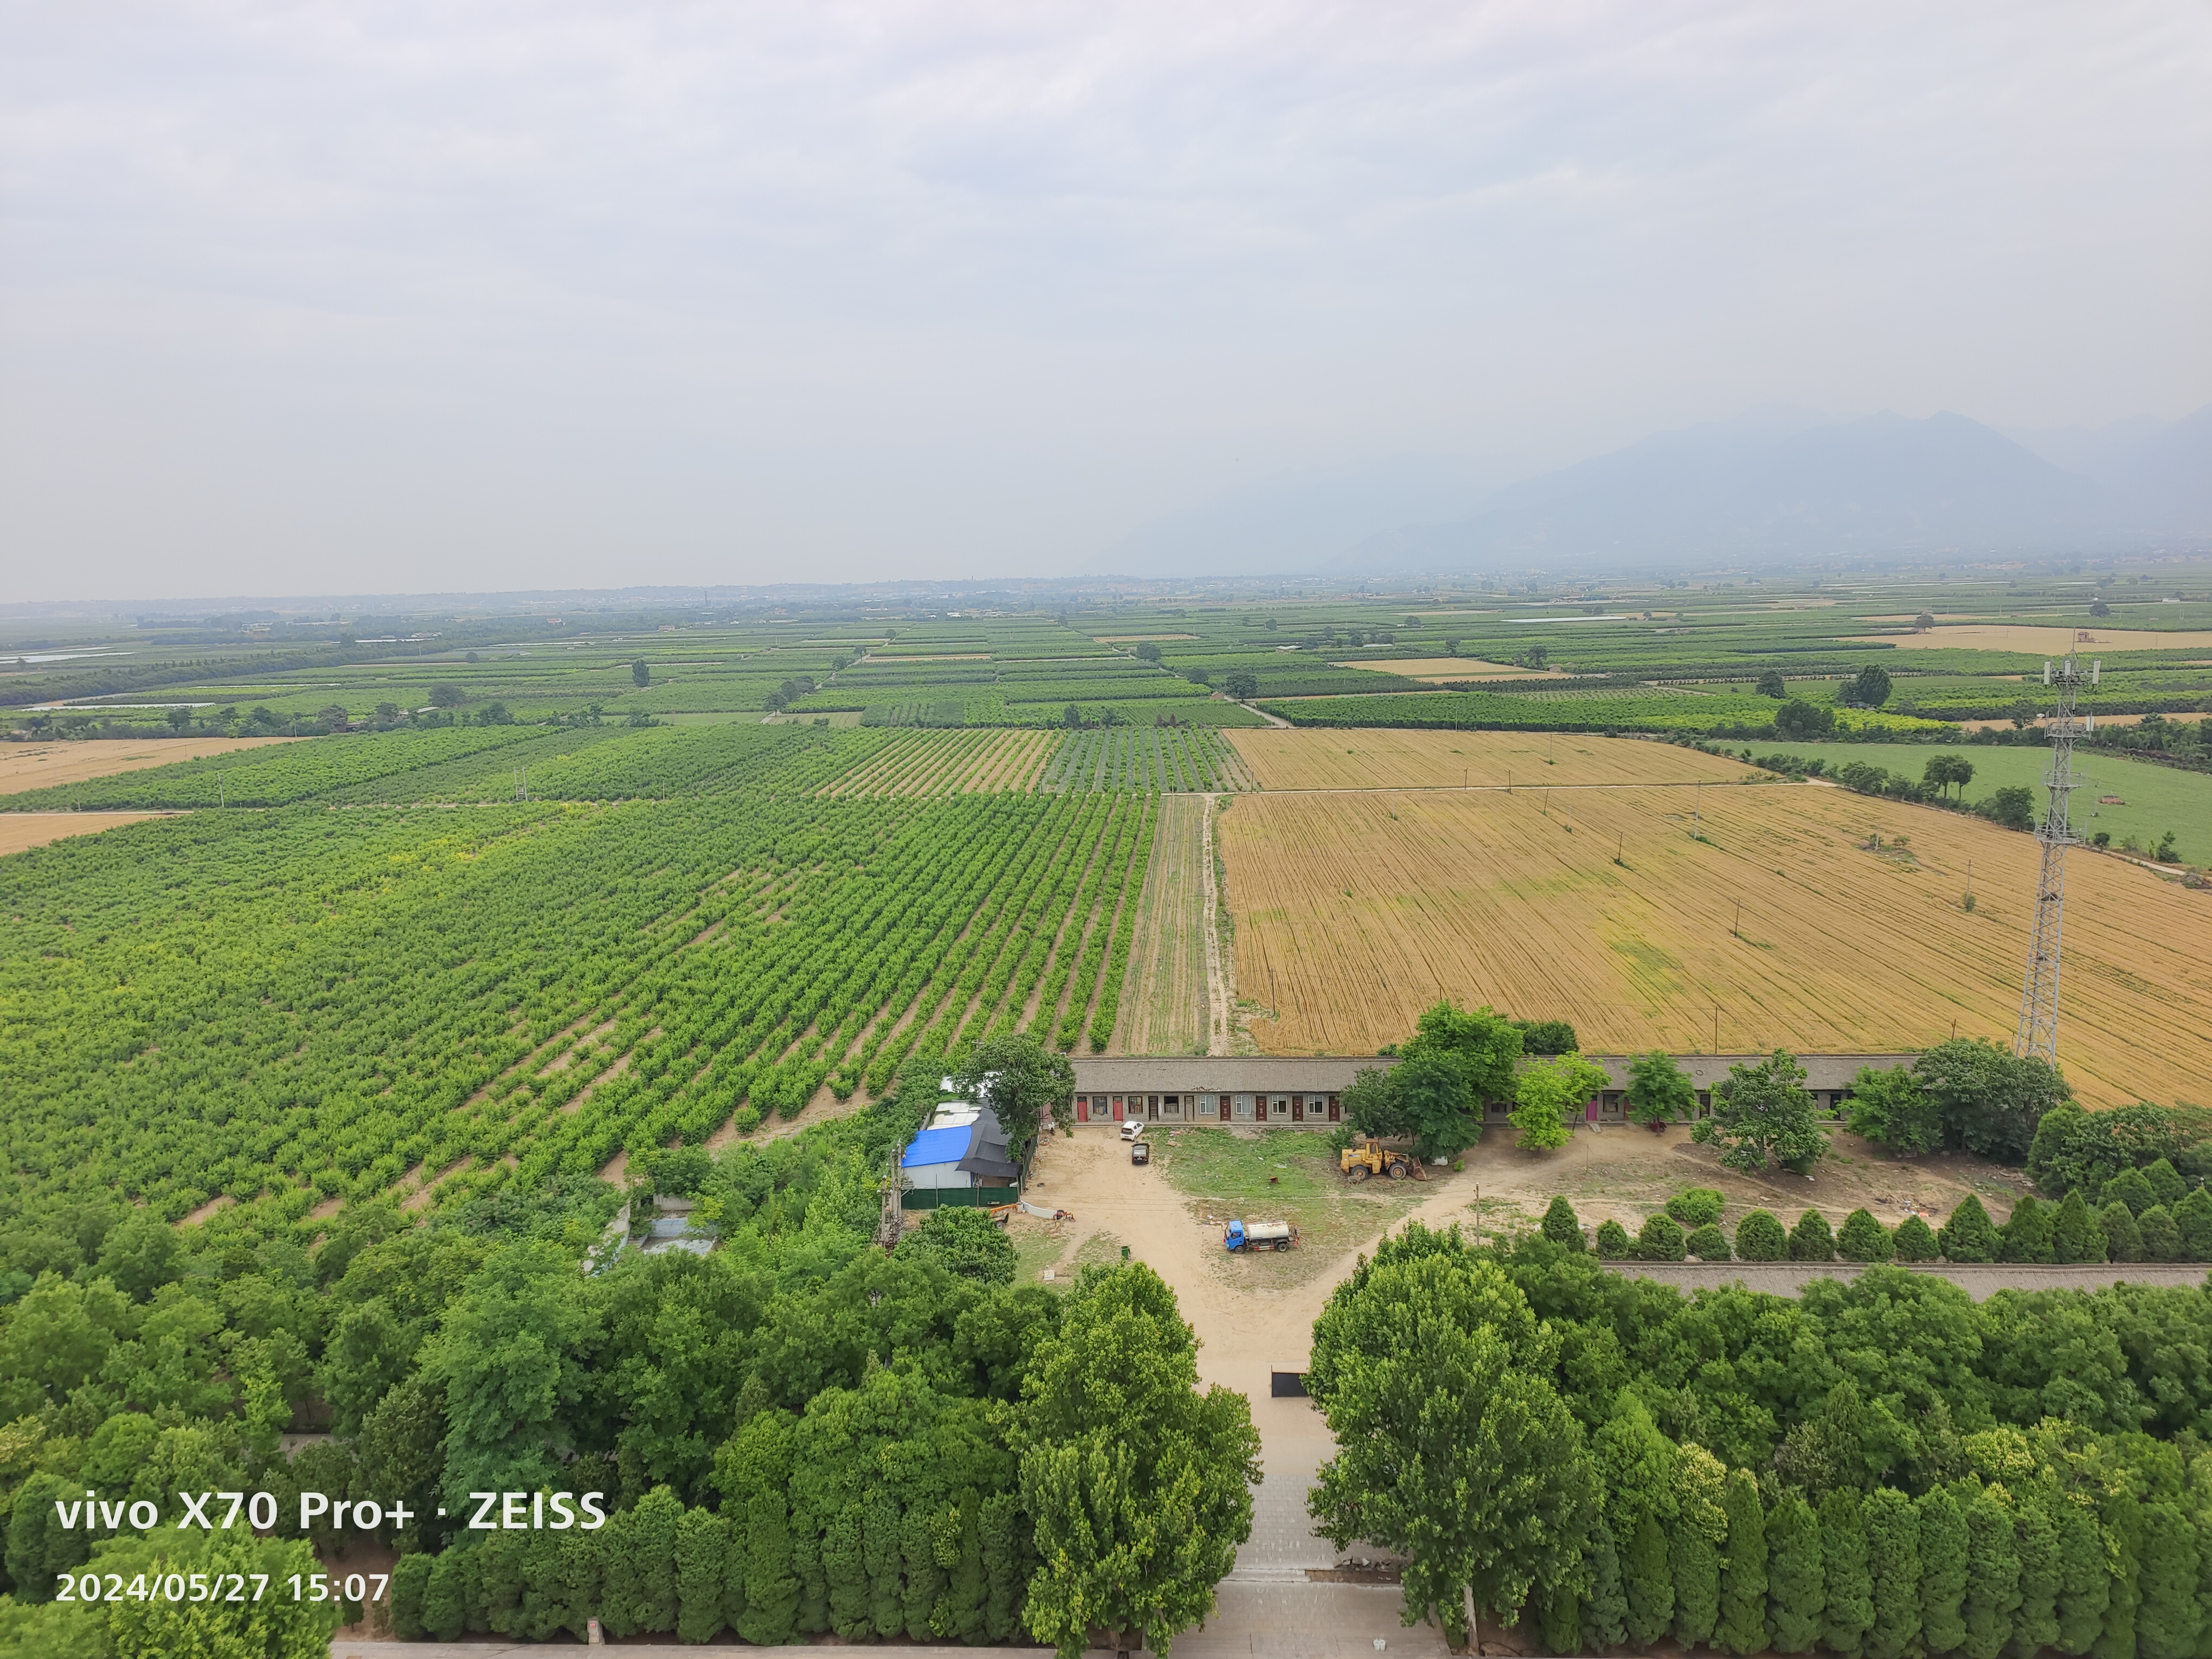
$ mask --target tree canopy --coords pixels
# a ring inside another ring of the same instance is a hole
[[[1771,1164],[1803,1174],[1828,1152],[1826,1139],[1817,1125],[1812,1097],[1803,1085],[1807,1073],[1787,1051],[1778,1050],[1756,1064],[1732,1064],[1729,1077],[1712,1089],[1713,1112],[1692,1126],[1692,1139],[1720,1147],[1720,1161],[1729,1168],[1753,1173]]]

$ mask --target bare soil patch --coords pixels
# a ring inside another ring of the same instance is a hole
[[[1884,643],[1902,649],[1969,648],[2057,655],[2071,647],[2108,653],[2193,648],[2212,646],[2212,630],[2154,631],[2114,628],[2108,623],[2086,629],[1982,623],[1939,626],[1917,633],[1849,637],[1846,642]]]
[[[108,739],[0,744],[0,795],[72,782],[236,750],[299,741],[289,738],[199,738]]]
[[[1112,1053],[1184,1054],[1203,1052],[1207,1040],[1208,995],[1205,952],[1206,795],[1177,794],[1161,797],[1158,823],[1139,898],[1128,967]]]
[[[127,811],[103,812],[85,811],[41,813],[0,813],[0,856],[22,852],[71,836],[88,835],[153,817],[178,815]]]

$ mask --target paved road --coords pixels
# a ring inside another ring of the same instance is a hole
[[[2002,1264],[1983,1265],[1931,1264],[1908,1268],[1958,1283],[1978,1303],[2002,1290],[2102,1289],[2120,1282],[2197,1289],[2205,1284],[2209,1269],[2203,1264],[2145,1264],[2052,1267]],[[1686,1291],[1739,1282],[1750,1290],[1793,1297],[1815,1279],[1856,1279],[1865,1269],[1855,1263],[1622,1263],[1608,1264],[1621,1274],[1670,1283]]]

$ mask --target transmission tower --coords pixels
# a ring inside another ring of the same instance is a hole
[[[2056,1066],[2066,848],[2077,839],[2070,832],[2069,794],[2077,787],[2071,776],[2072,746],[2077,736],[2087,735],[2094,728],[2092,717],[2075,718],[2075,702],[2084,686],[2095,687],[2100,676],[2101,660],[2093,662],[2085,672],[2071,649],[2059,663],[2045,662],[2044,681],[2057,691],[2056,707],[2046,727],[2051,742],[2051,757],[2044,778],[2045,808],[2037,833],[2041,852],[2035,916],[2014,1049],[2021,1056],[2038,1056]]]

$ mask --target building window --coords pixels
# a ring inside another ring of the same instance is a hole
[[[1249,1121],[1253,1115],[1253,1097],[1248,1093],[1237,1093],[1233,1097],[1233,1115],[1236,1120]]]
[[[1270,1116],[1273,1119],[1288,1121],[1290,1110],[1290,1103],[1288,1096],[1273,1097],[1270,1104]]]
[[[1178,1095],[1170,1094],[1162,1097],[1162,1117],[1180,1119],[1182,1115],[1181,1098]]]

